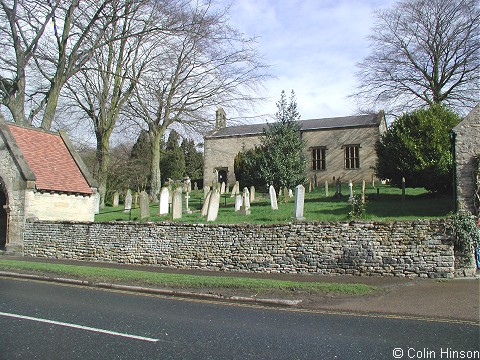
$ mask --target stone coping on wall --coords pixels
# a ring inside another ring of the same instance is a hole
[[[152,265],[191,269],[280,273],[309,273],[325,275],[341,274],[410,277],[453,277],[455,273],[455,258],[452,240],[445,232],[445,220],[430,220],[400,221],[303,222],[280,224],[189,224],[173,222],[146,222],[118,221],[102,223],[96,222],[27,221],[24,237],[24,254],[30,256]]]

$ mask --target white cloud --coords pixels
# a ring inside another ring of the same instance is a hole
[[[355,90],[355,64],[363,59],[368,51],[367,37],[372,27],[372,10],[392,5],[395,0],[333,0],[291,0],[287,1],[265,0],[234,0],[231,10],[231,20],[234,26],[249,36],[257,36],[261,52],[264,54],[266,62],[272,65],[271,72],[276,78],[267,82],[267,96],[271,99],[262,108],[260,112],[274,114],[281,90],[288,92],[293,89],[296,94],[298,107],[303,119],[350,115],[355,112],[355,104],[347,96]]]

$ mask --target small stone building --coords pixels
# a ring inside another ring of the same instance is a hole
[[[467,210],[478,216],[480,212],[478,208],[480,199],[480,194],[478,184],[480,177],[478,166],[480,159],[480,102],[452,131],[455,149],[456,177],[457,199],[459,207]],[[477,202],[474,201],[476,196]]]
[[[332,182],[333,178],[357,182],[364,180],[371,180],[374,175],[374,168],[376,161],[375,143],[386,130],[386,124],[384,112],[382,111],[377,114],[329,118],[305,120],[298,121],[301,128],[302,137],[306,141],[307,160],[307,174],[310,179],[317,179],[318,184],[323,184],[325,180]],[[261,124],[245,125],[226,127],[226,115],[223,109],[218,109],[216,115],[216,128],[204,140],[204,184],[209,184],[216,180],[231,184],[235,182],[234,165],[234,158],[240,151],[260,145],[263,132],[269,125]],[[218,170],[218,179],[214,179],[216,173]]]
[[[93,221],[96,207],[96,198],[97,184],[90,174],[68,138],[65,132],[54,133],[31,127],[24,127],[0,120],[0,248],[12,253],[22,253],[23,243],[23,231],[26,219],[33,218],[43,220]]]

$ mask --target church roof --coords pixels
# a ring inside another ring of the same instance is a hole
[[[26,163],[35,176],[35,186],[37,190],[59,192],[86,194],[93,194],[91,187],[97,184],[90,184],[92,180],[89,175],[85,176],[83,162],[79,165],[79,158],[65,134],[48,132],[37,128],[23,127],[8,122],[7,126],[15,143],[21,153]]]
[[[383,112],[376,114],[351,116],[303,120],[299,120],[298,123],[300,125],[301,131],[313,131],[364,127],[378,127],[383,117]],[[241,136],[252,136],[261,135],[268,127],[267,122],[262,124],[257,124],[233,126],[219,129],[210,134],[207,138],[217,138]]]

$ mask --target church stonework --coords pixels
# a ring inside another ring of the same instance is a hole
[[[307,172],[309,179],[316,179],[317,184],[322,184],[326,181],[333,182],[333,177],[358,182],[365,180],[371,181],[374,174],[374,167],[376,162],[375,143],[386,130],[386,123],[384,114],[382,110],[378,114],[307,120],[299,120],[302,136],[306,142]],[[216,170],[223,173],[230,185],[236,182],[234,171],[234,158],[240,151],[250,149],[261,144],[264,129],[268,128],[268,124],[260,124],[244,125],[227,127],[223,109],[218,109],[217,114],[216,128],[204,139],[204,184],[210,184],[219,179],[215,179]],[[251,184],[242,184],[243,187]]]

